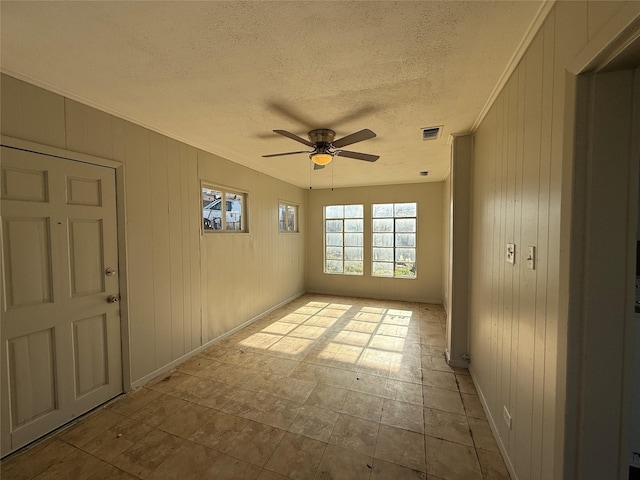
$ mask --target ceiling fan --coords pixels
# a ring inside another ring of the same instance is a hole
[[[308,132],[309,141],[305,139],[285,130],[272,130],[276,133],[292,139],[312,148],[312,150],[305,150],[264,155],[263,157],[271,157],[307,153],[314,164],[314,169],[320,169],[331,162],[334,156],[341,156],[371,162],[378,160],[379,156],[364,153],[342,150],[342,147],[376,137],[375,133],[369,129],[364,129],[336,140],[334,131],[329,129],[315,129]]]

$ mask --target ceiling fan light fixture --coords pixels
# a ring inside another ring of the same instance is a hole
[[[332,155],[328,153],[321,152],[319,153],[314,153],[310,155],[310,157],[314,164],[321,165],[323,166],[329,164],[332,160],[333,156]]]

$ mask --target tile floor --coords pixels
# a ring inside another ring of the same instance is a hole
[[[305,295],[213,346],[140,389],[120,397],[2,462],[1,480],[57,479],[90,480],[178,479],[299,480],[315,479],[376,480],[421,479],[438,480],[509,479],[468,371],[450,368],[444,361],[445,313],[439,305]]]

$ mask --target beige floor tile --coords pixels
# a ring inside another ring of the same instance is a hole
[[[386,391],[388,378],[380,376],[365,374],[358,374],[351,386],[351,390],[378,396],[384,396]]]
[[[55,437],[51,437],[37,443],[25,450],[17,453],[2,460],[0,464],[0,478],[3,480],[30,480],[48,469],[69,455],[77,450],[67,443]]]
[[[149,480],[198,480],[215,476],[214,464],[221,455],[221,453],[209,448],[187,441],[186,441],[152,471],[147,478]]]
[[[464,374],[456,373],[456,378],[460,392],[470,394],[477,394],[475,386],[471,377],[468,373]]]
[[[409,364],[404,364],[396,365],[390,372],[389,377],[393,379],[398,380],[405,382],[409,382],[418,384],[422,384],[422,370],[420,361],[419,359],[417,365]]]
[[[319,379],[319,383],[332,386],[346,389],[350,388],[356,377],[356,374],[354,370],[342,369],[329,366],[324,368],[324,371]]]
[[[438,476],[446,480],[482,480],[483,477],[476,457],[475,448],[427,436],[426,440],[427,474]]]
[[[290,478],[291,477],[284,476],[266,469],[263,469],[259,476],[258,475],[257,480],[289,480]]]
[[[317,384],[317,382],[297,379],[279,375],[271,379],[269,383],[269,393],[276,396],[301,403],[307,402],[306,401]]]
[[[423,394],[422,385],[415,383],[407,382],[389,378],[387,382],[386,389],[384,393],[385,398],[388,398],[421,406],[423,405]]]
[[[141,421],[151,426],[156,427],[165,421],[170,417],[176,413],[187,404],[187,401],[179,398],[164,394],[158,394],[160,395],[132,414],[131,418]]]
[[[424,371],[423,378],[423,385],[433,387],[445,389],[450,390],[457,392],[458,391],[458,387],[455,376],[452,372],[446,372],[434,370],[428,370],[428,369]]]
[[[258,393],[254,400],[253,410],[244,415],[246,418],[278,428],[285,430],[289,429],[299,410],[302,404],[285,399]]]
[[[341,409],[349,390],[344,389],[323,384],[319,384],[314,389],[307,400],[304,406],[315,406],[328,409],[335,411],[339,411]]]
[[[379,427],[379,423],[343,414],[340,415],[334,427],[329,443],[367,455],[373,455],[375,450]]]
[[[215,388],[218,383],[209,379],[195,376],[191,376],[174,388],[172,394],[177,397],[192,402],[209,398],[215,389]]]
[[[373,460],[373,467],[371,473],[370,480],[426,480],[427,478],[425,473],[376,458]]]
[[[423,350],[422,360],[423,376],[426,374],[425,369],[449,372],[453,372],[453,369],[447,364],[443,354],[440,352],[444,349],[445,345],[444,340],[440,341],[430,340],[429,341],[433,342],[430,346],[439,348],[435,349],[440,353],[434,355],[432,354],[427,354],[425,355]]]
[[[319,382],[327,367],[304,361],[299,364],[294,371],[292,371],[289,375],[290,378],[295,378],[301,380],[313,382]]]
[[[71,426],[58,434],[59,439],[78,447],[83,446],[103,433],[114,425],[127,418],[108,409],[100,409],[79,420]]]
[[[172,434],[186,439],[190,437],[204,424],[211,420],[217,411],[210,408],[188,402],[185,406],[180,409],[177,413],[170,417],[164,422],[158,426],[159,429]]]
[[[105,464],[101,466],[88,477],[88,480],[137,480],[137,477],[130,474],[121,470],[110,464],[105,463]]]
[[[476,450],[484,480],[511,480],[509,475],[502,457],[499,452],[485,450],[477,448]]]
[[[465,394],[461,394],[462,399],[464,406],[465,411],[467,416],[486,420],[486,416],[478,395]]]
[[[466,416],[447,412],[439,410],[428,409],[424,408],[425,434],[429,436],[434,437],[469,446],[475,446],[470,433],[468,421]]]
[[[422,472],[426,472],[424,441],[424,435],[390,426],[384,425],[380,425],[378,439],[375,451],[375,458],[384,460]]]
[[[134,419],[128,418],[114,426],[86,444],[81,448],[85,451],[105,461],[110,462],[129,448],[144,438],[147,434],[153,430],[153,427],[140,422]]]
[[[262,469],[246,462],[224,454],[222,454],[215,463],[212,469],[215,473],[211,478],[218,480],[254,480],[261,474]]]
[[[340,412],[353,416],[376,422],[379,422],[381,417],[384,398],[377,396],[355,391],[350,391],[347,395]]]
[[[189,374],[193,375],[197,375],[202,369],[214,362],[212,360],[202,355],[197,355],[180,364],[177,368],[178,371]]]
[[[446,411],[459,414],[465,414],[465,412],[460,395],[458,392],[432,387],[424,386],[423,391],[424,407],[429,408]]]
[[[319,407],[315,406],[305,406],[300,408],[298,413],[289,429],[290,432],[305,436],[325,442],[329,441],[332,432],[339,415],[337,412]]]
[[[137,390],[121,396],[108,403],[105,407],[121,415],[130,416],[161,395],[159,392],[145,388],[141,388]]]
[[[371,472],[373,461],[372,457],[329,444],[326,448],[315,478],[317,480],[367,480]]]
[[[148,388],[157,392],[168,394],[173,394],[174,388],[182,382],[191,377],[192,376],[175,370],[173,370],[163,375],[162,375],[145,385],[145,388]]]
[[[216,411],[207,422],[199,426],[190,438],[190,440],[206,446],[212,448],[222,451],[234,440],[247,425],[250,421],[246,419],[220,411]]]
[[[390,399],[385,399],[381,419],[381,423],[392,426],[419,433],[424,433],[423,407]]]
[[[486,420],[472,417],[468,417],[468,421],[471,431],[475,447],[481,449],[495,452],[499,452],[498,446],[491,430],[489,424]]]
[[[131,447],[113,460],[112,464],[121,469],[138,477],[143,478],[148,475],[180,446],[185,441],[181,438],[159,430],[153,430],[140,441]]]
[[[57,462],[53,464],[45,471],[33,478],[39,480],[58,480],[63,479],[86,480],[98,470],[103,467],[106,463],[87,453],[74,448],[74,451],[64,457]]]
[[[257,466],[262,467],[266,464],[286,432],[283,430],[268,426],[257,422],[249,421],[243,430],[227,447],[224,451],[227,455],[243,460]]]
[[[307,437],[287,432],[266,465],[266,469],[289,477],[295,480],[307,480],[313,478],[319,465],[325,450],[327,444]]]

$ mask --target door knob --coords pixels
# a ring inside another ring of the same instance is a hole
[[[107,298],[107,303],[111,304],[114,303],[118,303],[120,299],[120,296],[118,295],[109,295]]]
[[[112,276],[116,274],[116,270],[114,268],[110,267],[106,269],[105,274],[108,276]]]

